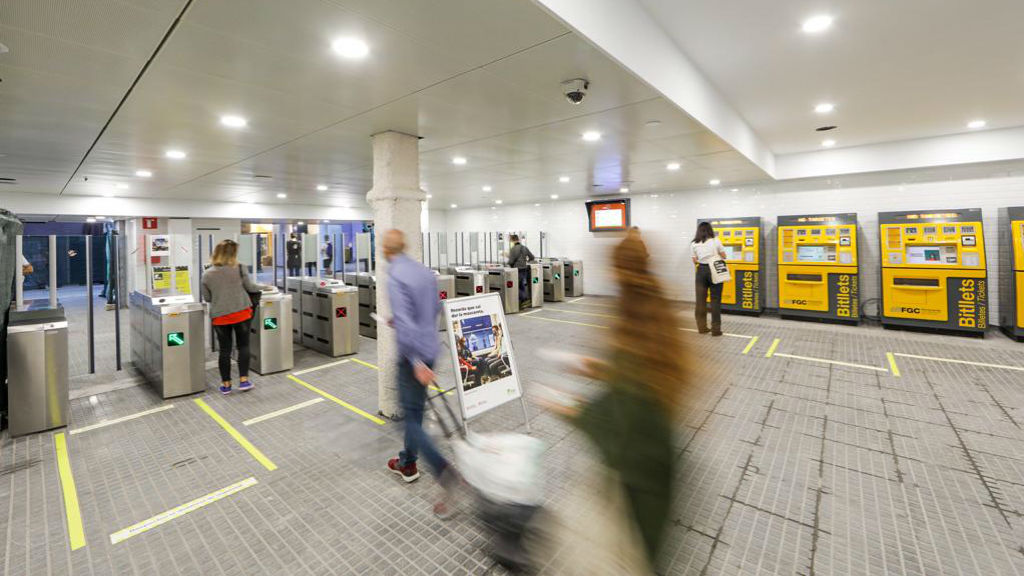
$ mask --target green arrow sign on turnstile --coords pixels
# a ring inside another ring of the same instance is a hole
[[[557,280],[561,279],[561,275],[557,273],[553,275],[556,281]]]
[[[574,276],[578,277],[580,272],[578,271],[580,270],[574,270]]]
[[[539,283],[540,278],[538,277],[534,277],[533,279],[533,283]]]
[[[267,317],[263,319],[263,326],[264,330],[274,330],[278,328],[278,322],[276,318],[272,317]]]
[[[181,346],[185,344],[185,337],[183,332],[172,332],[167,334],[167,345],[172,347]]]

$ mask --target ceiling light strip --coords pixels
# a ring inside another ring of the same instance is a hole
[[[193,3],[193,0],[188,0],[164,35],[127,90],[76,167],[72,174],[59,193],[58,198],[62,195],[77,175],[82,166],[93,150],[136,87],[179,24]]]

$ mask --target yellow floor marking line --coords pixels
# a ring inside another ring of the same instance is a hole
[[[755,336],[745,335],[741,334],[729,333],[723,333],[724,336],[736,338],[747,339],[758,338]]]
[[[780,340],[779,338],[775,338],[769,348],[765,355],[766,358],[770,358],[774,355],[777,348],[779,344]]]
[[[887,351],[886,355],[890,366],[890,370],[894,377],[901,377],[901,375],[893,353]]]
[[[552,322],[569,324],[604,329],[608,329],[608,326],[585,323],[572,321],[549,318],[537,316],[532,316],[529,318]]]
[[[156,413],[174,408],[173,404],[166,405],[111,420],[102,420],[97,423],[79,428],[69,431],[69,434],[73,435],[108,426],[142,417],[151,414]]]
[[[314,399],[297,404],[260,416],[244,421],[243,420],[243,425],[247,426],[264,421],[292,412],[324,401],[324,398],[314,398]]]
[[[377,366],[373,364],[356,358],[353,358],[350,360],[361,365],[371,368],[375,370],[381,369]]]
[[[568,301],[569,305],[570,304],[576,303],[581,301],[586,297],[580,297],[573,300]]]
[[[695,333],[699,333],[698,329],[688,328],[683,327],[685,328],[680,328],[680,330]]]
[[[582,305],[587,306],[603,308],[610,309],[615,309],[617,306],[606,304],[597,304],[587,302],[589,303],[582,303]],[[566,301],[567,304],[575,304],[580,302],[584,297],[574,300]]]
[[[743,349],[742,354],[746,355],[752,349],[759,339],[759,336],[753,336],[750,340],[745,348]]]
[[[296,375],[300,375],[336,366],[347,363],[352,359],[345,359],[339,361],[328,363],[310,368],[305,369],[293,372]]]
[[[289,373],[288,378],[329,400],[379,425],[387,424],[384,420],[366,412],[361,409],[350,404],[298,378]]]
[[[110,535],[111,544],[115,544],[147,531],[226,497],[241,491],[258,483],[257,479],[252,476],[241,481],[161,513]]]
[[[269,471],[277,470],[277,466],[270,460],[258,449],[253,445],[204,401],[200,398],[195,398],[194,402],[236,440],[243,448]]]
[[[888,372],[888,369],[884,368],[845,362],[826,359],[802,356],[783,353],[774,353],[775,356],[808,361],[825,363],[850,367],[872,370],[884,372]]]
[[[617,318],[614,315],[598,313],[564,309],[554,308],[549,308],[549,312],[550,311],[565,313],[570,313],[575,314],[609,318]]]
[[[76,550],[86,545],[78,498],[67,449],[66,436],[62,431],[54,435],[55,448],[59,475],[65,508],[68,532],[71,550]]]
[[[992,364],[961,360],[945,358],[899,353],[893,353],[893,355],[902,357],[936,361],[984,367],[996,368],[1017,371],[1024,371],[1024,367],[1018,366]]]
[[[543,308],[537,308],[533,310],[532,311],[520,314],[520,316],[529,316],[533,314],[537,313],[543,310]]]

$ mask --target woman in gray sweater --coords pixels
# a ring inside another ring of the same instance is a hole
[[[237,359],[239,374],[239,391],[251,390],[254,386],[248,378],[250,325],[253,313],[251,300],[248,293],[260,291],[264,286],[253,283],[244,267],[238,264],[237,258],[238,244],[231,240],[224,240],[215,248],[209,269],[204,272],[202,279],[202,296],[204,301],[209,303],[209,312],[218,341],[219,351],[218,364],[222,382],[220,392],[226,395],[232,391],[230,364],[233,338],[238,350]]]

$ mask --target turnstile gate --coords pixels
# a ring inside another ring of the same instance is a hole
[[[8,383],[7,388],[8,400],[9,432],[12,437],[38,432],[67,425],[69,421],[68,356],[68,324],[62,307],[45,308],[11,312],[7,339]]]
[[[565,295],[571,297],[578,297],[583,296],[583,290],[584,278],[582,261],[578,260],[562,259],[564,268],[565,290]]]
[[[439,299],[442,303],[447,299],[456,297],[455,282],[454,276],[446,274],[440,274],[436,276],[437,280],[438,294]],[[438,322],[440,331],[445,331],[446,327],[443,314],[439,314]]]
[[[291,327],[293,342],[301,344],[302,340],[302,335],[301,331],[302,325],[302,283],[303,277],[287,277],[285,280],[285,291],[291,298],[291,319],[292,317]]]
[[[375,275],[365,272],[355,274],[355,280],[358,293],[358,310],[359,334],[366,337],[377,339],[377,323],[374,317],[377,311],[377,285]]]
[[[544,301],[564,301],[565,293],[564,263],[560,260],[543,260],[541,264],[543,271],[544,297]]]
[[[482,270],[487,274],[486,279],[488,292],[499,293],[502,302],[504,311],[507,314],[518,313],[520,309],[519,300],[519,282],[518,269],[512,268],[493,266],[495,267],[486,267]]]
[[[357,287],[347,286],[340,280],[330,279],[321,279],[316,282],[304,283],[303,296],[307,300],[302,303],[303,315],[302,342],[306,347],[334,357],[358,353],[360,325],[357,309],[359,305],[359,291]]]
[[[252,370],[261,375],[289,370],[294,367],[293,336],[292,328],[293,318],[292,295],[279,292],[275,287],[261,295],[260,302],[250,326],[250,363]]]
[[[455,266],[448,268],[448,273],[454,276],[455,284],[455,292],[458,297],[462,297],[486,293],[488,292],[488,284],[486,275],[484,272],[465,266]]]
[[[205,357],[204,340],[206,317],[204,304],[195,302],[191,295],[152,296],[139,292],[133,292],[130,297],[131,349],[134,366],[146,380],[154,386],[164,399],[200,392],[205,389]]]
[[[544,298],[544,294],[543,271],[540,263],[535,262],[529,264],[528,287],[529,303],[527,307],[532,308],[538,308],[543,306]],[[524,307],[521,305],[521,309]]]

